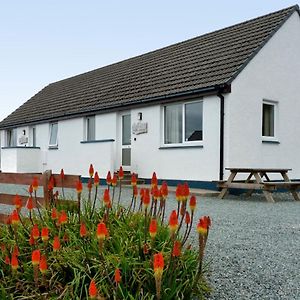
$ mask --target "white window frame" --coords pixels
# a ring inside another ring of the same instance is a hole
[[[53,122],[49,124],[49,147],[52,148],[50,147],[57,148],[58,146],[58,122]],[[51,143],[52,131],[55,124],[57,127],[56,138],[55,143]]]
[[[96,116],[94,115],[90,115],[85,117],[85,141],[95,141],[96,139]],[[90,138],[89,129],[90,119],[94,119],[94,137],[92,138]]]
[[[17,128],[10,128],[12,129],[7,129],[6,132],[6,146],[9,147],[16,147],[17,145]]]
[[[271,141],[269,142],[276,141],[277,143],[278,139],[278,130],[277,132],[278,126],[278,101],[263,99],[262,103],[261,120],[261,132],[262,140],[265,141]],[[271,105],[273,106],[274,118],[274,136],[264,136],[263,133],[263,106],[264,104]]]
[[[201,146],[203,145],[204,137],[204,107],[203,103],[204,103],[203,99],[196,99],[198,100],[194,100],[182,102],[178,102],[170,103],[162,105],[161,109],[162,131],[161,145],[164,147],[170,147],[170,148],[174,147],[195,146]],[[182,129],[181,127],[182,133],[182,142],[180,143],[165,143],[165,108],[166,106],[170,106],[172,105],[181,105],[182,111]],[[190,104],[196,103],[200,103],[201,101],[202,105],[202,140],[190,141],[185,141],[185,105]]]

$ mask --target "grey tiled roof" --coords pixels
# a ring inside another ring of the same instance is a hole
[[[45,121],[80,114],[114,108],[124,105],[136,104],[142,101],[154,101],[161,97],[179,94],[211,87],[231,82],[255,54],[274,34],[294,11],[300,11],[297,5],[270,14],[176,44],[117,63],[50,84],[36,94],[0,123],[0,128],[10,127],[22,124]]]

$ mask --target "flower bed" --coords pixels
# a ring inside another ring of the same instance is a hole
[[[194,211],[196,207],[196,198],[190,195],[187,184],[179,185],[176,192],[178,207],[169,216],[165,216],[165,206],[168,195],[168,188],[165,182],[158,188],[155,172],[152,179],[152,189],[137,189],[135,174],[132,175],[132,202],[126,209],[120,205],[123,172],[120,167],[119,177],[107,175],[107,186],[99,204],[98,194],[99,177],[90,166],[89,194],[85,202],[81,199],[82,183],[78,182],[76,188],[78,197],[77,206],[66,211],[62,201],[58,201],[58,193],[52,193],[55,183],[50,180],[48,186],[51,200],[50,207],[33,211],[32,206],[38,186],[36,180],[29,188],[29,197],[27,205],[29,216],[21,216],[18,195],[15,199],[16,208],[11,215],[9,225],[2,225],[0,229],[0,242],[2,250],[0,257],[0,299],[84,299],[88,298],[101,299],[190,299],[194,297],[203,298],[209,289],[204,277],[203,258],[210,225],[210,217],[201,217],[196,229],[192,229]],[[190,232],[197,229],[199,236],[199,249],[193,249],[187,243]],[[115,193],[117,183],[119,183],[119,194]]]

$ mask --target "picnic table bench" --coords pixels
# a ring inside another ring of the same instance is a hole
[[[230,174],[227,180],[219,181],[217,185],[222,189],[219,195],[219,198],[223,199],[227,193],[229,189],[244,189],[248,190],[247,195],[250,196],[256,190],[261,190],[265,197],[268,202],[275,202],[273,197],[272,192],[278,189],[286,189],[291,193],[295,200],[300,200],[297,190],[300,189],[300,181],[291,181],[289,178],[287,173],[291,170],[287,168],[283,169],[261,168],[226,168],[226,170],[230,170]],[[281,174],[283,181],[275,180],[270,180],[270,174]],[[238,174],[242,174],[248,176],[242,180],[234,180]]]

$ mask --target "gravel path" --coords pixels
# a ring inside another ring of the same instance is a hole
[[[250,198],[231,196],[223,200],[210,197],[197,197],[197,205],[195,225],[200,216],[208,215],[213,219],[206,250],[206,261],[211,261],[210,273],[208,279],[214,289],[210,299],[286,299],[291,300],[300,298],[300,202],[293,201],[292,197],[286,194],[275,194],[276,204],[267,203],[261,195],[255,195]],[[176,201],[171,194],[168,200],[167,215],[176,207]],[[127,189],[122,192],[122,204],[129,203],[131,190]],[[197,243],[197,236],[191,236],[191,242]],[[0,211],[6,211],[9,207],[1,205]]]

